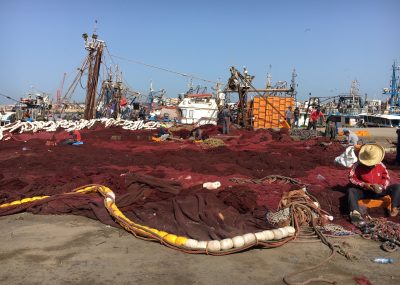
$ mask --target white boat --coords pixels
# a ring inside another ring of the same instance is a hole
[[[0,111],[0,124],[1,126],[6,125],[15,121],[16,119],[16,113],[14,112],[6,112],[2,111],[1,113]]]
[[[193,124],[198,125],[211,124],[216,125],[218,121],[218,106],[215,98],[212,97],[212,94],[189,94],[179,103],[178,107],[181,111],[182,114],[181,121],[182,124]]]
[[[359,115],[359,118],[363,121],[361,122],[364,126],[369,127],[400,127],[400,114],[367,114],[363,113]]]

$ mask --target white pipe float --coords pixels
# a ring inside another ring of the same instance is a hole
[[[241,236],[236,236],[232,238],[228,238],[220,240],[200,241],[193,239],[187,239],[184,244],[185,247],[194,250],[206,250],[209,252],[217,252],[229,250],[234,248],[238,249],[252,245],[256,244],[258,240],[262,242],[271,241],[278,241],[287,237],[295,235],[295,228],[291,226],[287,226],[281,228],[254,233],[248,233]]]
[[[106,208],[113,217],[126,229],[132,233],[147,237],[155,238],[163,242],[178,248],[180,247],[201,253],[219,254],[219,253],[240,251],[256,245],[259,241],[262,242],[268,241],[275,242],[295,234],[295,228],[291,226],[287,226],[281,228],[254,233],[247,233],[243,235],[233,237],[232,239],[228,238],[220,240],[198,241],[184,236],[180,236],[138,224],[130,220],[120,211],[115,203],[115,193],[108,187],[101,185],[88,185],[76,189],[72,192],[82,194],[94,192],[99,192],[104,198],[104,203]],[[24,198],[24,199],[0,205],[0,207],[5,207],[27,203],[50,197],[51,196],[42,196],[40,197]]]

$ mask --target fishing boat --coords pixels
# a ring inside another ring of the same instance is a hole
[[[186,124],[194,124],[198,125],[211,124],[216,125],[218,120],[218,106],[215,98],[213,98],[212,94],[188,94],[183,99],[178,106],[182,113],[181,123]]]
[[[400,127],[400,115],[396,114],[360,114],[359,117],[362,121],[360,123],[366,127]]]
[[[2,110],[0,112],[0,126],[6,125],[15,121],[16,119],[16,113],[14,112],[6,112]]]
[[[400,127],[400,87],[398,83],[399,78],[395,73],[400,70],[400,67],[394,62],[392,66],[392,75],[391,84],[390,88],[383,88],[383,94],[391,95],[386,106],[386,110],[381,114],[370,114],[366,113],[360,114],[360,117],[364,126],[369,127]]]

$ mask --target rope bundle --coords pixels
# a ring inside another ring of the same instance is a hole
[[[284,283],[288,285],[305,285],[314,282],[322,282],[330,284],[337,284],[337,282],[320,277],[310,278],[302,282],[292,282],[288,280],[289,278],[304,272],[307,272],[315,269],[321,266],[330,260],[334,255],[337,252],[349,259],[354,258],[343,250],[340,245],[331,243],[323,233],[320,228],[332,218],[328,213],[320,208],[318,201],[304,190],[294,190],[284,195],[279,205],[279,208],[290,207],[292,216],[298,237],[310,238],[312,234],[319,238],[322,243],[328,246],[331,252],[328,257],[316,265],[303,270],[290,273],[283,278]]]
[[[206,139],[202,142],[201,143],[202,146],[206,148],[215,148],[220,147],[225,145],[224,141],[220,139],[214,138],[210,138]]]

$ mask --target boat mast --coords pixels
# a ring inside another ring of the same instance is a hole
[[[85,32],[82,36],[85,41],[85,48],[89,53],[87,59],[89,64],[87,84],[86,92],[85,107],[84,118],[88,120],[95,118],[95,114],[96,110],[95,106],[97,87],[100,69],[101,59],[104,45],[104,41],[99,40],[96,31],[96,25],[95,27],[91,39],[88,39],[88,36]],[[97,22],[95,20],[95,25]]]
[[[399,79],[396,76],[396,70],[399,70],[400,68],[397,66],[396,65],[395,61],[392,66],[392,71],[391,90],[390,109],[391,112],[394,111],[399,108],[400,104],[399,99],[399,92],[397,79]]]

